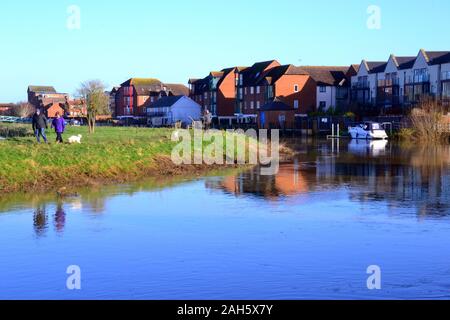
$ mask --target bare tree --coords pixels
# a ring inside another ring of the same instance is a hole
[[[20,102],[16,104],[11,108],[11,115],[16,117],[23,118],[27,118],[32,116],[35,111],[35,107],[27,102]]]
[[[87,119],[90,133],[95,133],[95,128],[97,116],[102,115],[106,115],[110,113],[109,108],[109,97],[105,93],[105,85],[99,80],[92,80],[81,83],[80,87],[77,91],[78,95],[86,102],[87,110]]]

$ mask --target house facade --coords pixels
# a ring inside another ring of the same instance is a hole
[[[357,74],[359,66],[355,65],[351,65],[350,67],[332,66],[305,66],[301,68],[308,73],[316,82],[316,109],[320,112],[324,112],[333,108],[337,110],[343,110],[348,107],[350,100],[351,77]]]
[[[401,113],[419,102],[422,97],[431,97],[448,101],[449,97],[449,84],[450,75],[449,71],[450,57],[450,51],[426,51],[422,49],[417,56],[405,57],[390,56],[387,62],[370,62],[363,60],[358,71],[357,75],[352,77],[352,102],[368,109],[372,108],[374,110],[381,113]]]
[[[132,78],[121,84],[121,85],[117,90],[115,94],[115,105],[116,109],[115,114],[118,117],[122,116],[139,117],[143,118],[147,116],[147,107],[158,100],[163,97],[179,95],[189,95],[189,90],[186,86],[178,84],[165,84],[157,79],[147,78],[146,79],[140,78]]]
[[[282,101],[292,109],[295,114],[305,114],[316,109],[316,86],[315,82],[306,71],[292,65],[282,65],[275,60],[254,63],[251,67],[235,67],[224,69],[218,72],[211,72],[207,77],[200,79],[193,79],[189,80],[190,90],[190,97],[202,106],[204,110],[209,110],[213,116],[220,118],[237,118],[256,119],[262,106],[274,101],[277,99]]]
[[[69,95],[65,93],[58,93],[54,87],[48,86],[29,86],[27,91],[28,97],[28,103],[35,107],[37,109],[41,109],[49,117],[48,111],[52,115],[62,110],[57,110],[60,104],[64,104],[69,99]]]
[[[201,119],[202,113],[202,106],[197,103],[187,96],[168,96],[161,98],[157,101],[151,104],[146,108],[149,124],[155,127],[166,126],[172,126],[177,122],[181,122],[184,124],[191,124],[193,120],[197,121]]]
[[[232,67],[221,70],[223,71],[211,72],[207,77],[200,79],[189,79],[189,97],[202,106],[203,111],[207,110],[215,117],[233,117],[235,114],[237,89],[236,74],[247,68],[243,67]]]

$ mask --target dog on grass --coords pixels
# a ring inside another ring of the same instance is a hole
[[[70,144],[74,144],[76,143],[81,144],[82,135],[81,134],[76,136],[72,136],[68,139],[68,143]]]

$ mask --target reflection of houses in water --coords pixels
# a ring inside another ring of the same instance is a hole
[[[348,153],[342,154],[338,157],[319,157],[317,169],[318,184],[328,184],[337,186],[348,185],[351,191],[351,198],[362,202],[377,201],[388,201],[391,205],[407,202],[417,206],[421,212],[428,211],[436,213],[450,212],[450,172],[449,168],[450,158],[449,148],[442,146],[434,146],[432,147],[402,149],[397,147],[386,152],[385,156],[374,156],[366,153],[352,154]]]
[[[384,201],[390,206],[416,207],[419,214],[447,214],[450,210],[450,147],[401,148],[395,145],[383,146],[376,148],[370,144],[364,145],[363,151],[353,152],[349,145],[343,144],[339,153],[332,149],[326,144],[315,146],[297,158],[296,162],[288,165],[281,165],[278,176],[260,176],[256,170],[236,176],[207,182],[207,187],[225,190],[230,193],[238,195],[243,194],[251,194],[262,197],[275,199],[279,197],[317,191],[329,192],[347,187],[350,200],[362,202]]]
[[[237,176],[231,176],[218,180],[214,180],[208,179],[206,184],[208,188],[222,189],[234,195],[251,194],[257,196],[271,199],[275,199],[282,196],[288,196],[302,193],[306,193],[309,189],[306,181],[301,172],[298,162],[295,163],[281,166],[277,176],[262,176],[258,174],[259,170],[257,168],[253,171],[242,173]]]

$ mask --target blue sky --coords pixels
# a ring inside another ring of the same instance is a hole
[[[0,37],[1,41],[0,78],[0,102],[13,102],[26,99],[27,85],[54,85],[59,92],[74,93],[81,80],[100,79],[110,86],[119,84],[131,77],[154,77],[169,83],[177,82],[186,83],[189,77],[203,77],[210,71],[236,65],[250,65],[256,61],[276,59],[284,64],[309,65],[347,65],[360,62],[364,58],[371,60],[387,60],[391,52],[400,55],[416,55],[421,47],[430,50],[450,50],[449,23],[450,0],[409,1],[405,0],[350,0],[340,1],[330,0],[314,1],[292,0],[230,0],[224,1],[202,0],[132,0],[122,1],[90,0],[55,1],[45,0],[37,1],[13,0],[0,4]],[[381,30],[372,30],[367,27],[367,9],[372,4],[381,8]],[[81,11],[81,30],[67,29],[67,7],[77,5]]]

